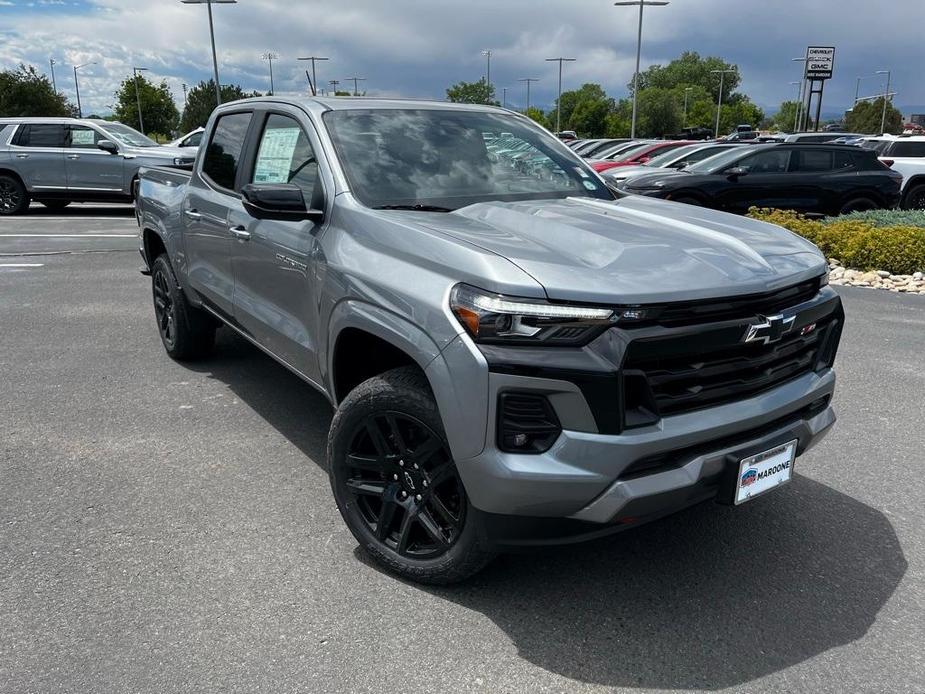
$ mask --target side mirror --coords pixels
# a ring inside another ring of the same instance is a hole
[[[118,146],[113,142],[109,140],[103,139],[98,142],[97,145],[99,149],[114,155],[119,153]]]
[[[672,164],[670,168],[676,169],[680,170],[687,166],[690,162],[686,160],[681,160],[683,161],[674,162],[676,163]]]
[[[736,180],[740,177],[748,175],[749,169],[746,167],[737,166],[726,170],[727,177],[731,180]]]
[[[306,204],[301,188],[293,184],[248,184],[241,189],[241,196],[245,207],[252,216],[259,219],[270,219],[296,221],[309,219],[318,223],[322,221],[324,215],[323,210],[309,209]]]

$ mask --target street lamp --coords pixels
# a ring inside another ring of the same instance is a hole
[[[215,90],[217,105],[221,106],[221,99],[219,75],[216,50],[212,9],[212,4],[236,4],[238,0],[180,0],[184,4],[206,4],[208,8],[208,15],[212,54],[213,61]]]
[[[805,90],[806,88],[805,65],[807,61],[807,57],[792,58],[792,62],[802,63],[800,89],[799,91],[797,115],[794,128],[795,132],[803,131],[804,125]]]
[[[887,100],[890,94],[891,80],[891,70],[881,70],[876,72],[877,75],[887,74],[887,82],[886,89],[883,96],[883,107],[881,125],[881,134],[885,134],[885,130],[887,111]]]
[[[133,67],[133,78],[135,89],[140,129],[141,134],[145,134],[142,112],[142,107],[140,97],[138,82],[138,72],[149,71],[149,69],[144,67]]]
[[[98,64],[95,62],[91,62],[73,67],[74,75],[76,96],[77,100],[79,117],[83,118],[82,117],[82,110],[80,97],[78,77],[77,72],[81,69],[85,67]]]
[[[804,82],[802,81],[796,81],[790,82],[790,86],[797,86],[798,88],[797,108],[795,113],[794,124],[794,130],[796,133],[798,126],[798,122],[801,110],[802,110],[802,101],[801,103],[803,87]]]
[[[638,106],[638,83],[640,70],[641,50],[643,19],[643,11],[645,6],[666,6],[670,3],[665,0],[622,0],[614,3],[615,6],[639,6],[639,19],[637,44],[636,67],[634,75],[633,102],[631,132],[631,138],[635,138],[636,134],[636,130]]]
[[[682,119],[683,125],[682,127],[686,128],[687,126],[688,103],[690,92],[694,89],[691,87],[686,87],[684,97],[683,120]]]
[[[301,57],[297,59],[300,61],[311,61],[312,65],[312,72],[311,87],[313,96],[318,96],[316,70],[316,61],[328,61],[329,57],[308,56],[310,57]]]
[[[507,108],[507,94],[508,88],[503,86],[502,91],[503,93],[502,108]]]
[[[526,108],[524,112],[526,114],[528,113],[530,106],[530,99],[531,83],[540,80],[537,78],[524,78],[517,80],[526,83]]]
[[[560,58],[549,58],[545,60],[548,62],[558,62],[559,67],[558,78],[557,116],[556,125],[556,133],[561,132],[561,105],[562,83],[562,66],[564,62],[574,62],[577,60],[575,59],[559,57]]]
[[[273,95],[275,91],[274,84],[273,71],[272,64],[273,60],[278,59],[279,55],[271,51],[268,51],[261,56],[262,60],[267,60],[269,63],[270,85],[270,90],[269,95]]]
[[[50,58],[49,61],[51,71],[51,75],[53,84],[53,90],[57,96],[57,91],[56,84],[54,68],[56,62],[54,58]]]
[[[486,103],[491,104],[491,62],[492,52],[489,48],[485,50],[481,51],[481,55],[486,57],[487,61],[487,73],[486,80],[487,84]]]
[[[715,135],[715,139],[719,138],[722,101],[724,86],[724,82],[725,74],[730,73],[734,73],[737,71],[733,69],[725,69],[721,70],[711,70],[711,74],[721,74],[716,118]]]

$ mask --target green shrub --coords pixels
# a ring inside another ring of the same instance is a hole
[[[911,224],[905,221],[885,226],[880,226],[888,217],[880,215],[875,222],[858,215],[850,215],[822,221],[810,220],[792,211],[760,209],[754,208],[749,213],[750,217],[782,226],[806,238],[817,245],[827,258],[835,258],[845,266],[861,270],[884,270],[896,274],[909,274],[925,270],[925,226],[919,226],[913,217]]]
[[[822,220],[826,225],[842,221],[859,221],[866,222],[875,227],[909,226],[914,227],[925,227],[925,210],[871,210],[873,211],[857,212],[837,217],[830,217]]]

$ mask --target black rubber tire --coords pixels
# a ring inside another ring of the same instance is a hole
[[[700,207],[704,206],[701,200],[692,196],[681,195],[677,197],[671,197],[670,201]]]
[[[907,210],[925,210],[925,183],[921,183],[912,186],[905,194],[902,205],[902,209]]]
[[[849,214],[853,212],[858,212],[879,209],[880,207],[877,203],[869,198],[863,197],[859,197],[850,200],[843,205],[839,213],[841,215]]]
[[[5,174],[0,174],[0,216],[7,216],[23,214],[28,210],[31,200],[28,192],[22,182],[14,176]]]
[[[477,515],[467,497],[464,526],[454,544],[444,553],[432,559],[417,559],[402,555],[378,539],[362,520],[345,483],[346,457],[355,428],[372,414],[389,411],[405,414],[418,419],[445,440],[445,433],[435,400],[422,373],[416,367],[401,367],[370,379],[359,385],[343,400],[334,416],[328,437],[327,456],[331,486],[339,510],[347,526],[365,552],[380,566],[408,580],[431,585],[445,585],[463,581],[481,570],[496,556],[482,546],[477,526]]]
[[[179,361],[188,361],[204,358],[212,352],[214,346],[217,324],[208,314],[190,305],[177,281],[165,252],[156,258],[152,267],[152,292],[155,305],[155,314],[161,339],[165,349],[170,357]],[[165,329],[165,323],[162,319],[163,313],[158,306],[158,291],[165,292],[169,298],[169,307],[167,307],[169,330]]]
[[[48,209],[54,211],[60,211],[64,209],[70,205],[72,201],[66,200],[41,200],[41,204]]]

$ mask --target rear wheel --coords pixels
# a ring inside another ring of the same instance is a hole
[[[70,201],[66,200],[44,200],[40,201],[43,206],[50,210],[55,211],[60,211],[64,209],[70,205]]]
[[[908,210],[925,210],[925,184],[919,184],[911,187],[909,191],[906,194],[903,203],[902,208]]]
[[[841,215],[849,214],[855,212],[869,211],[870,210],[878,209],[878,205],[872,200],[868,198],[860,197],[847,201],[840,210]]]
[[[473,512],[444,436],[437,406],[422,374],[413,367],[401,367],[366,381],[348,395],[337,410],[329,435],[328,456],[332,489],[339,509],[353,536],[378,564],[410,580],[433,584],[447,584],[463,580],[483,568],[494,555],[484,550],[478,539]]]
[[[4,174],[0,176],[0,215],[15,215],[24,213],[29,207],[30,199],[27,191],[25,187],[19,179],[13,176]]]
[[[210,316],[190,305],[178,284],[166,254],[161,254],[154,262],[152,270],[152,283],[154,307],[158,328],[162,342],[169,356],[177,360],[191,360],[208,356],[214,345],[217,324]]]
[[[703,206],[703,203],[698,199],[692,196],[683,196],[674,197],[670,198],[671,201],[690,205],[695,206]]]

